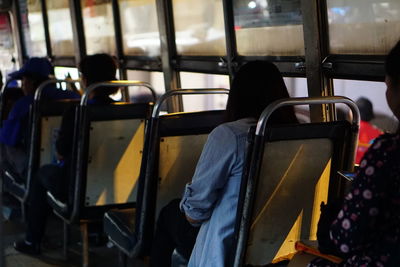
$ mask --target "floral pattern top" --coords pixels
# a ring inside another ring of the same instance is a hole
[[[385,134],[378,137],[363,157],[356,177],[352,184],[351,188],[345,199],[341,209],[330,228],[330,238],[340,253],[346,255],[344,260],[340,265],[318,258],[313,260],[308,267],[352,267],[357,266],[361,267],[372,266],[400,266],[400,150],[400,134]]]

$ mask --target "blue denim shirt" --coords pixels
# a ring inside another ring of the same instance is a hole
[[[235,220],[241,180],[245,159],[247,135],[250,126],[256,122],[252,119],[243,119],[236,121],[223,124],[214,129],[209,136],[197,165],[195,173],[191,183],[187,184],[184,193],[180,206],[187,216],[195,220],[201,221],[201,226],[189,263],[188,267],[215,267],[224,266],[226,254],[231,246],[234,230]]]

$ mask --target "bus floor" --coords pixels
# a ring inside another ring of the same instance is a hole
[[[70,231],[70,241],[67,260],[64,259],[62,253],[62,247],[63,225],[61,220],[54,215],[50,216],[47,227],[46,235],[43,242],[41,255],[37,256],[31,256],[20,253],[13,248],[13,242],[24,237],[25,224],[22,223],[20,218],[14,218],[11,220],[6,220],[2,213],[1,217],[2,221],[2,232],[0,240],[3,242],[4,251],[3,251],[5,267],[52,267],[56,266],[65,267],[77,267],[82,266],[82,258],[81,253],[82,249],[81,244],[79,226],[73,226]],[[89,251],[90,267],[118,266],[118,250],[114,247],[109,248],[111,244],[106,241],[100,242],[91,242]],[[128,266],[133,267],[147,267],[143,260],[129,260]]]

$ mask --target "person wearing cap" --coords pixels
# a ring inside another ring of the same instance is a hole
[[[32,57],[19,70],[9,74],[9,80],[22,80],[22,89],[24,96],[17,100],[14,104],[6,120],[4,120],[0,131],[0,136],[1,152],[2,156],[0,161],[2,169],[6,163],[14,171],[19,174],[21,179],[25,179],[25,174],[27,163],[27,151],[28,121],[30,107],[33,103],[34,99],[34,93],[41,83],[49,79],[54,73],[52,64],[45,58]],[[53,84],[44,88],[43,95],[43,99],[53,100],[79,98],[79,95],[73,92],[57,89]]]
[[[59,162],[56,164],[48,164],[41,167],[32,182],[30,196],[29,206],[27,210],[27,226],[25,239],[14,242],[14,248],[20,252],[33,255],[40,254],[40,246],[45,230],[47,218],[51,212],[51,208],[47,201],[47,191],[49,191],[59,200],[64,201],[68,192],[70,164],[70,160],[72,152],[75,113],[76,109],[72,107],[64,113],[59,134],[56,143],[56,151]],[[95,83],[107,81],[111,80],[115,80],[117,65],[115,61],[110,55],[104,54],[95,54],[84,58],[79,64],[79,70],[82,75],[81,79],[85,88]],[[108,96],[118,91],[118,87],[99,87],[89,95],[89,104],[102,105],[107,105],[115,102]]]

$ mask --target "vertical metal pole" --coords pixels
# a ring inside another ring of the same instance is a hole
[[[82,245],[82,267],[89,267],[89,252],[88,233],[88,226],[87,222],[81,222],[80,229],[81,227]]]
[[[224,21],[225,33],[226,46],[227,56],[227,65],[228,71],[230,78],[230,82],[232,82],[233,77],[236,71],[237,66],[237,62],[235,62],[237,56],[237,52],[236,37],[234,26],[234,15],[233,0],[223,0]]]
[[[329,94],[329,83],[326,77],[324,77],[322,70],[322,61],[326,56],[328,51],[327,38],[328,31],[324,28],[325,24],[323,14],[326,13],[326,8],[324,11],[324,0],[318,0],[312,1],[306,0],[301,0],[301,7],[303,19],[303,27],[305,51],[306,74],[308,87],[308,96],[321,96]],[[310,106],[310,111],[311,121],[315,122],[319,121],[323,121],[328,119],[327,113],[324,106]]]
[[[5,261],[4,244],[4,239],[5,235],[3,226],[4,220],[2,216],[0,219],[0,267],[5,267]],[[3,209],[3,193],[1,193],[0,198],[0,211],[4,210]]]
[[[22,65],[26,60],[29,57],[27,51],[24,33],[22,23],[21,13],[20,4],[19,0],[15,0],[17,1],[13,1],[14,19],[16,26],[17,30],[12,32],[17,35],[16,36],[15,40],[17,40],[17,48],[19,56],[18,58],[19,60],[20,65]]]
[[[119,65],[119,73],[120,79],[126,80],[127,78],[127,71],[125,65],[125,61],[123,49],[123,37],[122,32],[121,21],[119,5],[118,0],[112,0],[112,7],[114,22],[115,41],[116,43],[116,53]],[[123,100],[128,102],[129,98],[128,87],[124,87],[122,91],[122,96]]]
[[[42,16],[44,27],[45,40],[46,44],[47,55],[50,59],[51,58],[53,57],[52,52],[51,41],[49,28],[49,24],[48,17],[46,0],[41,0]]]
[[[83,21],[81,5],[80,0],[70,0],[70,9],[72,26],[74,43],[75,51],[75,57],[76,63],[80,62],[82,58],[86,55],[86,51],[85,36],[84,32]]]
[[[161,52],[162,68],[164,75],[164,79],[166,91],[175,90],[181,87],[179,73],[175,69],[172,63],[177,54],[175,39],[175,35],[173,17],[172,4],[172,0],[156,0],[158,20],[161,44]],[[183,111],[183,105],[181,97],[173,97],[168,103],[168,109],[170,112]]]
[[[63,222],[63,254],[64,260],[67,260],[68,258],[68,254],[69,236],[69,227],[67,223],[65,222]]]

